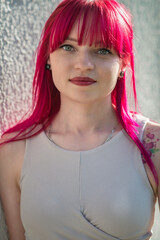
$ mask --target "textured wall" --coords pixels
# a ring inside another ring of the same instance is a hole
[[[136,73],[137,89],[140,108],[143,113],[147,116],[156,121],[160,122],[160,66],[159,68],[160,60],[160,0],[121,0],[126,6],[128,6],[132,13],[134,22],[135,42],[136,52],[135,50],[136,62]]]
[[[2,40],[1,44],[2,44],[1,52],[0,73],[0,115],[2,123],[2,128],[6,128],[9,126],[14,124],[25,112],[31,102],[31,85],[33,77],[34,61],[34,52],[37,46],[42,28],[44,23],[55,6],[55,1],[40,1],[36,0],[32,1],[22,0],[13,1],[5,0],[1,0],[0,7],[1,21],[0,25],[2,28],[0,32]]]
[[[31,86],[34,68],[34,50],[36,49],[42,28],[45,21],[54,8],[56,3],[60,1],[48,0],[0,0],[0,83],[0,115],[1,131],[13,124],[18,120],[19,120],[31,103]],[[160,0],[118,0],[121,2],[125,3],[130,9],[134,17],[135,42],[136,50],[136,73],[138,96],[140,108],[145,115],[155,120],[160,121],[160,69],[159,65],[160,55]],[[6,240],[5,234],[5,226],[2,221],[2,215],[0,209],[0,240]],[[158,227],[159,222],[156,219],[155,226],[155,235],[152,240],[158,240],[158,233],[160,237],[160,234]]]

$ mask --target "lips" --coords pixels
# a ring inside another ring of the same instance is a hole
[[[69,80],[69,81],[74,84],[77,85],[82,86],[86,86],[94,84],[96,81],[94,79],[87,77],[76,77]]]

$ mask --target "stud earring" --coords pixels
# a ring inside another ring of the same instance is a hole
[[[120,74],[120,78],[123,78],[124,76],[124,71],[121,71]]]
[[[50,70],[51,66],[50,64],[46,64],[45,68],[48,70]]]

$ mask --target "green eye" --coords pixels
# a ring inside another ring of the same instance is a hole
[[[62,45],[60,48],[64,49],[66,51],[74,51],[74,48],[70,45]]]
[[[98,54],[103,55],[107,55],[113,53],[108,49],[103,48],[103,49],[98,50]]]

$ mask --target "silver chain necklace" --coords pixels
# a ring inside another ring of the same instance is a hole
[[[109,135],[105,141],[104,142],[104,143],[110,141],[113,137],[113,135],[115,132],[116,127],[114,127],[111,132],[111,134],[109,134]]]
[[[114,134],[116,129],[118,125],[117,126],[113,128],[111,132],[108,136],[106,140],[100,145],[102,145],[106,142],[110,141],[113,137],[113,133]],[[51,136],[52,132],[50,128],[49,127],[48,135],[46,132],[46,135],[50,141],[54,143],[55,145],[55,143]]]

